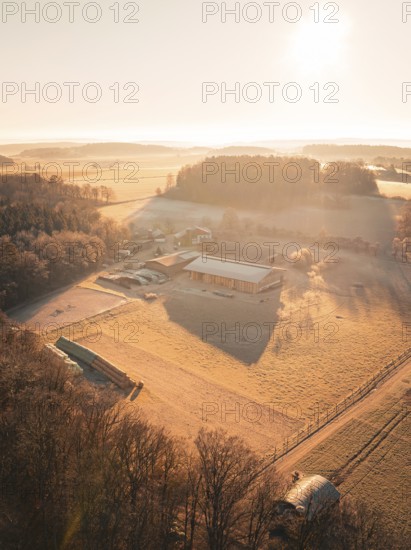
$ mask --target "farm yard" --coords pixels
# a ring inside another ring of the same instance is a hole
[[[289,268],[284,286],[256,296],[236,292],[233,300],[215,295],[212,287],[189,279],[185,272],[155,289],[160,297],[152,303],[139,299],[138,291],[116,290],[102,287],[92,280],[84,282],[69,295],[59,300],[76,306],[54,318],[53,313],[60,308],[54,302],[19,315],[18,319],[43,323],[72,323],[72,332],[66,327],[62,333],[105,357],[134,378],[144,380],[146,386],[134,403],[175,434],[191,438],[202,425],[223,427],[240,435],[254,448],[263,453],[270,452],[287,437],[304,427],[320,408],[330,407],[348,395],[373,373],[405,349],[403,323],[407,321],[407,306],[401,298],[411,282],[408,267],[391,261],[344,252],[340,262],[319,270],[310,276]],[[363,281],[364,289],[352,286],[352,281]],[[84,303],[82,312],[87,319],[79,320],[79,305]],[[391,273],[390,283],[386,281],[387,268]],[[51,325],[48,341],[54,339]],[[107,300],[108,306],[98,310]]]
[[[138,340],[110,346],[111,359],[115,360],[117,354],[124,359],[123,368],[127,368],[127,359],[132,349],[147,352],[156,348],[156,354],[179,366],[179,370],[201,378],[206,374],[219,381],[225,380],[230,388],[236,388],[252,401],[280,404],[297,403],[301,409],[301,420],[305,423],[314,412],[316,401],[323,406],[331,406],[358,386],[371,374],[408,347],[403,338],[403,324],[406,319],[406,312],[400,310],[388,291],[375,285],[359,295],[349,287],[334,287],[333,292],[311,289],[309,281],[297,289],[292,287],[272,291],[265,302],[261,303],[258,298],[236,295],[227,309],[227,298],[215,296],[210,291],[202,292],[201,285],[196,287],[182,275],[168,292],[165,286],[163,296],[153,304],[136,301],[99,316],[98,321],[104,335],[96,345],[103,354],[113,323],[124,325],[135,323],[139,329]],[[248,333],[243,330],[246,323],[253,323],[266,330],[256,343],[252,325]],[[184,386],[184,395],[197,393],[188,384]],[[159,380],[148,387],[153,393],[160,384]],[[206,331],[216,332],[210,336],[204,329],[204,320],[208,323]],[[157,359],[153,358],[147,368],[151,369]],[[387,318],[396,320],[387,325]],[[269,330],[277,320],[278,326]],[[373,265],[368,272],[376,271]]]

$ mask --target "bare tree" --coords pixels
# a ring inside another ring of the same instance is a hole
[[[201,429],[195,442],[199,455],[199,466],[201,477],[199,499],[199,505],[203,515],[210,550],[223,550],[229,547],[230,540],[246,519],[247,511],[245,504],[248,493],[255,484],[258,476],[258,461],[256,457],[243,443],[239,438],[228,436],[223,430],[209,431]]]

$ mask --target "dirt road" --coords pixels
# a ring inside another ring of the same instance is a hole
[[[329,438],[333,434],[353,419],[357,419],[366,412],[377,407],[384,399],[388,393],[395,394],[400,390],[401,383],[409,376],[411,380],[411,359],[400,366],[396,372],[387,380],[380,385],[363,399],[322,429],[289,453],[289,454],[278,461],[276,465],[278,472],[287,475],[296,468],[296,464],[318,445]]]

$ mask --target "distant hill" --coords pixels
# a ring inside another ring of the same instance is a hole
[[[271,155],[276,152],[272,149],[256,146],[248,146],[229,146],[219,149],[212,149],[207,153],[210,155],[212,154],[221,155]]]
[[[362,159],[365,161],[369,161],[379,157],[394,157],[398,158],[407,157],[411,157],[411,148],[406,148],[394,146],[380,145],[364,145],[360,144],[346,145],[322,144],[314,144],[303,147],[303,153],[308,156],[313,156],[319,159],[338,160]]]
[[[33,142],[31,143],[24,143],[4,144],[0,144],[0,150],[1,154],[14,156],[15,155],[17,156],[22,150],[27,149],[36,149],[60,147],[65,147],[78,146],[82,143],[74,142],[52,142],[54,143],[46,142]]]
[[[171,154],[175,154],[184,150],[165,146],[152,144],[148,145],[127,143],[119,143],[98,143],[74,146],[75,147],[54,147],[26,149],[19,154],[20,157],[29,158],[57,159],[68,158],[94,158],[132,156]]]
[[[60,147],[56,146],[27,148],[18,154],[19,157],[41,159],[89,158],[120,157],[131,157],[153,155],[182,155],[190,154],[197,155],[201,154],[208,155],[266,155],[273,154],[273,150],[268,148],[255,146],[230,146],[218,149],[203,147],[195,147],[189,148],[175,147],[157,144],[145,144],[123,143],[114,142],[112,143],[94,143],[82,145],[76,144],[69,147]]]
[[[47,147],[30,147],[23,150],[17,156],[25,158],[46,159],[87,158],[122,157],[128,157],[150,155],[176,155],[185,154],[202,155],[272,155],[274,151],[266,147],[262,147],[243,145],[235,145],[219,149],[215,149],[207,147],[175,147],[153,143],[114,143],[90,143],[85,145],[75,144],[68,147],[49,146]]]
[[[13,160],[7,157],[0,155],[0,165],[3,164],[12,164],[13,162]]]

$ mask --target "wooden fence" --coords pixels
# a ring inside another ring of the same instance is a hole
[[[310,421],[308,425],[289,438],[286,438],[281,446],[275,449],[274,453],[270,455],[270,459],[271,463],[275,463],[297,447],[314,434],[319,431],[355,404],[366,396],[380,384],[395,372],[397,368],[411,358],[411,348],[408,349],[381,369],[347,397],[332,407],[328,408],[326,412],[319,414],[316,420]]]

